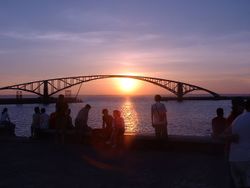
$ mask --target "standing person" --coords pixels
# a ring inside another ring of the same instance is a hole
[[[156,103],[152,105],[151,110],[151,115],[152,125],[155,129],[155,134],[157,138],[166,138],[168,137],[167,126],[167,112],[166,108],[164,104],[160,102],[161,100],[161,96],[159,95],[155,95],[155,99],[154,97]]]
[[[61,141],[61,143],[64,143],[66,127],[67,117],[68,105],[66,101],[65,100],[64,95],[59,95],[56,105],[56,115],[55,113],[56,118],[56,122],[57,141]]]
[[[213,118],[212,121],[212,128],[213,134],[212,132],[213,137],[217,138],[221,135],[223,134],[227,127],[227,122],[225,118],[224,117],[224,112],[223,108],[217,108],[216,113],[217,113],[217,117]]]
[[[40,125],[40,111],[39,107],[35,107],[34,109],[34,113],[32,117],[31,133],[31,138],[37,138],[39,137]]]
[[[15,135],[15,124],[11,122],[8,112],[8,108],[4,108],[2,112],[0,122],[0,126],[1,126],[5,128],[6,128],[6,129],[10,135]]]
[[[86,133],[91,132],[92,129],[88,126],[88,119],[89,111],[91,108],[92,107],[88,104],[86,104],[85,107],[84,107],[79,111],[77,116],[75,120],[75,125],[77,133],[79,137],[79,140],[81,143],[82,139],[82,138],[85,132]]]
[[[232,141],[230,151],[229,158],[231,170],[231,174],[235,185],[237,188],[240,187],[250,187],[250,135],[250,100],[247,100],[246,105],[246,112],[240,115],[233,121],[232,126],[232,134],[233,136],[237,136],[239,138],[236,140]]]
[[[40,122],[40,128],[43,129],[48,129],[49,127],[49,115],[46,113],[46,109],[44,108],[41,109]]]
[[[107,109],[103,109],[102,111],[103,115],[102,120],[103,118],[102,129],[104,130],[105,138],[108,138],[109,139],[112,133],[113,127],[112,129],[113,118],[109,113]]]

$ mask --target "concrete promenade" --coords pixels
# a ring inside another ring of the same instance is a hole
[[[177,150],[173,148],[165,149],[126,149],[120,150],[111,148],[101,144],[97,145],[63,144],[59,144],[46,140],[30,140],[22,138],[15,138],[11,139],[0,139],[1,154],[0,155],[0,188],[8,187],[25,188],[53,188],[58,187],[62,188],[67,187],[74,188],[83,187],[112,188],[127,187],[131,188],[146,187],[159,188],[157,187],[172,188],[225,188],[229,187],[229,174],[228,167],[223,155],[200,152]]]

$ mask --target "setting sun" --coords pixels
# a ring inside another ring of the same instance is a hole
[[[138,85],[136,80],[135,79],[127,78],[121,78],[118,80],[120,89],[124,92],[128,93],[132,92],[136,89],[137,85]]]

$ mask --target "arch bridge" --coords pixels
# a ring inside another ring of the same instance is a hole
[[[113,78],[128,78],[135,79],[151,83],[158,86],[163,88],[176,95],[180,99],[182,99],[184,95],[193,91],[199,90],[204,91],[210,94],[216,98],[220,96],[220,95],[214,92],[204,88],[194,85],[182,82],[177,81],[151,77],[140,76],[124,75],[92,75],[88,76],[79,76],[71,77],[57,78],[45,80],[36,81],[25,83],[8,86],[0,88],[0,90],[19,90],[36,94],[45,99],[46,99],[57,93],[61,91],[80,84],[91,81],[100,79]]]

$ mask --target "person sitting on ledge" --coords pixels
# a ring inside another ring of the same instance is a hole
[[[125,131],[125,123],[123,117],[121,117],[121,112],[118,110],[114,110],[113,113],[113,124],[112,122],[113,130],[109,140],[105,142],[107,143],[105,144],[112,144],[112,148],[116,148],[117,147],[122,146],[123,142],[123,138]]]
[[[76,134],[79,136],[77,136],[79,140],[79,142],[82,142],[82,139],[85,133],[90,133],[92,132],[92,128],[88,126],[88,119],[89,111],[91,108],[92,107],[88,104],[86,104],[85,107],[84,107],[79,111],[75,120],[75,122]]]
[[[31,133],[31,138],[37,138],[39,137],[40,125],[40,109],[39,107],[35,107],[34,109],[34,113],[32,117]]]
[[[103,116],[102,120],[103,118],[102,128],[104,132],[105,138],[109,139],[112,133],[113,128],[112,127],[113,118],[109,113],[107,109],[104,109],[102,110]]]
[[[212,121],[212,137],[217,138],[221,136],[227,128],[227,121],[224,117],[224,110],[221,108],[217,108],[216,113],[217,113],[217,117],[213,118]]]
[[[40,120],[40,128],[43,129],[48,129],[49,127],[49,116],[46,112],[46,109],[44,108],[41,109]]]
[[[1,115],[0,123],[0,127],[2,127],[8,131],[10,135],[15,135],[15,124],[10,121],[10,118],[8,113],[8,109],[6,108],[4,108]]]

